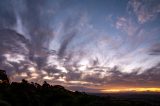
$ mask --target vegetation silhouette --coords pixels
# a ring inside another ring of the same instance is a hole
[[[151,103],[143,101],[124,100],[118,99],[113,98],[115,97],[107,96],[98,96],[89,94],[82,92],[75,91],[75,92],[67,90],[63,86],[57,85],[53,86],[44,81],[43,85],[41,85],[37,83],[32,82],[30,83],[26,80],[24,79],[20,82],[14,82],[10,83],[5,71],[4,70],[0,70],[0,106],[160,106],[158,103]]]
[[[6,71],[4,70],[0,70],[0,82],[4,81],[2,82],[5,83],[9,83],[9,80],[6,74]]]

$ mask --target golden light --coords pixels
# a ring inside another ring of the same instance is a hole
[[[84,81],[69,81],[69,83],[74,84],[92,84],[90,82]]]
[[[42,78],[45,80],[53,80],[54,78],[55,77],[45,76]]]
[[[115,89],[109,89],[101,90],[101,92],[109,93],[113,93],[126,92],[160,92],[160,88],[123,88],[117,89],[119,88]]]

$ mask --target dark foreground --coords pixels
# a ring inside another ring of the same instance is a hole
[[[63,87],[59,85],[53,86],[52,86],[45,82],[44,82],[43,86],[36,83],[29,83],[25,80],[21,80],[23,81],[20,83],[14,82],[10,84],[11,83],[0,83],[0,106],[160,106],[160,94],[107,94],[109,95],[103,94],[95,94],[97,95],[83,93],[79,92],[74,92],[67,90]]]

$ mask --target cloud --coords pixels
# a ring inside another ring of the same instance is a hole
[[[139,27],[139,26],[134,23],[133,20],[132,20],[127,17],[128,18],[124,17],[119,17],[116,22],[116,28],[121,30],[123,32],[127,33],[127,35],[132,36],[136,36],[134,35],[138,33],[137,30],[138,32],[140,28]]]
[[[66,21],[64,17],[62,31],[63,33],[62,38],[60,42],[60,47],[58,51],[52,50],[50,50],[49,46],[52,40],[53,42],[54,38],[54,24],[51,22],[54,22],[55,17],[55,13],[67,7],[60,6],[61,2],[58,3],[60,4],[55,3],[51,3],[50,0],[46,1],[32,1],[24,0],[19,2],[15,1],[8,1],[2,2],[3,6],[1,10],[0,17],[1,18],[3,23],[0,23],[0,29],[1,27],[0,34],[0,41],[1,51],[0,49],[1,68],[8,70],[10,76],[11,75],[12,77],[12,74],[17,76],[19,75],[21,78],[21,73],[25,72],[30,74],[27,75],[31,77],[30,79],[37,79],[41,77],[45,79],[52,77],[50,76],[43,76],[41,72],[41,71],[46,70],[47,74],[62,73],[66,72],[66,70],[64,66],[64,59],[66,62],[66,51],[68,46],[76,35],[77,31],[78,32],[77,28],[80,26],[76,25],[81,23],[80,22],[81,15],[77,14],[77,17],[71,18],[71,16],[68,16]],[[52,60],[52,66],[49,61],[51,56],[56,56],[57,58],[58,59],[52,59],[59,64],[54,64]],[[32,74],[31,74],[29,69],[30,67],[34,67],[36,71]],[[52,5],[50,4],[54,4],[54,6]],[[54,53],[51,51],[55,51]],[[16,74],[17,72],[20,74]]]
[[[19,34],[12,30],[8,29],[1,29],[0,32],[1,43],[0,44],[2,49],[4,49],[0,51],[4,52],[8,51],[6,52],[14,52],[23,54],[27,54],[29,52],[28,49],[29,45],[30,47],[30,42],[23,36]],[[12,44],[9,43],[13,42],[12,43]]]
[[[152,67],[157,61],[151,58],[153,55],[159,56],[159,44],[157,43],[148,49],[144,44],[154,36],[148,36],[149,34],[137,23],[131,17],[123,16],[119,16],[116,21],[115,24],[118,34],[114,34],[103,31],[93,26],[88,13],[82,9],[81,10],[70,8],[71,3],[68,1],[66,5],[63,1],[56,3],[50,0],[45,1],[41,0],[31,1],[33,0],[13,1],[11,2],[7,0],[0,4],[0,25],[0,67],[6,70],[12,81],[19,81],[24,78],[30,81],[35,81],[41,83],[45,80],[52,84],[61,84],[71,88],[72,89],[82,89],[88,91],[95,91],[99,88],[91,88],[94,86],[98,86],[98,87],[106,85],[110,86],[115,84],[120,85],[133,85],[138,86],[146,84],[150,85],[159,84],[156,80],[158,79],[157,75],[158,75],[159,66]],[[139,22],[144,23],[153,18],[150,17],[145,19],[138,18]],[[135,7],[130,4],[134,8],[147,8],[141,4],[133,4],[139,7]],[[114,16],[110,15],[108,18],[109,22]],[[145,66],[147,62],[143,59],[146,59],[150,66]],[[151,57],[146,58],[149,53]],[[131,3],[140,1],[130,1]],[[137,17],[140,13],[136,13]],[[147,79],[148,83],[144,80]],[[140,9],[141,12],[144,9]],[[158,13],[153,12],[154,14]]]
[[[138,75],[138,70],[139,70],[141,69],[136,69],[131,73],[123,73],[118,70],[115,70],[115,69],[111,71],[112,75],[111,76],[112,79],[109,81],[105,83],[111,84],[115,84],[123,86],[130,86],[145,87],[157,86],[158,88],[160,85],[160,83],[156,81],[159,80],[159,77],[158,77],[160,74],[159,72],[160,66],[159,64],[156,65],[150,68],[145,70],[143,73],[139,74]]]
[[[153,44],[150,48],[149,50],[148,50],[150,55],[160,55],[160,43],[155,43],[157,44]]]
[[[27,59],[26,55],[27,57],[29,53],[29,48],[30,44],[28,40],[24,38],[25,37],[21,35],[12,30],[8,29],[4,29],[2,30],[1,28],[0,33],[0,46],[1,48],[0,53],[0,57],[4,60],[0,61],[2,62],[1,64],[1,68],[3,68],[7,70],[12,72],[13,71],[18,70],[16,71],[20,70],[19,68],[21,64],[22,63],[26,61],[27,63]]]
[[[75,37],[76,33],[77,32],[72,32],[66,35],[65,36],[61,44],[59,49],[58,54],[60,57],[63,57],[67,48],[67,47],[73,38]]]
[[[130,12],[132,10],[136,16],[138,20],[138,22],[142,24],[148,22],[146,21],[150,21],[156,18],[160,12],[160,2],[157,0],[152,1],[154,0],[130,0],[128,4],[129,5],[128,8]]]
[[[159,73],[160,68],[160,64],[158,64],[150,68],[145,70],[144,72],[139,74],[138,71],[141,70],[140,68],[134,69],[133,70],[131,73],[122,73],[124,72],[120,71],[120,68],[116,66],[112,68],[108,69],[106,69],[107,71],[105,72],[107,72],[101,79],[99,76],[100,72],[96,74],[87,75],[84,79],[81,77],[82,78],[78,80],[81,82],[85,81],[89,83],[85,85],[89,87],[95,86],[99,87],[101,86],[114,87],[160,87],[160,83],[156,81],[160,80],[159,78],[160,72]],[[81,75],[83,75],[82,73]]]

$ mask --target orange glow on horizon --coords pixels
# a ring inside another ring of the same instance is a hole
[[[119,88],[115,89],[109,89],[101,90],[101,92],[112,93],[126,92],[160,92],[160,88],[122,88],[118,89]]]

